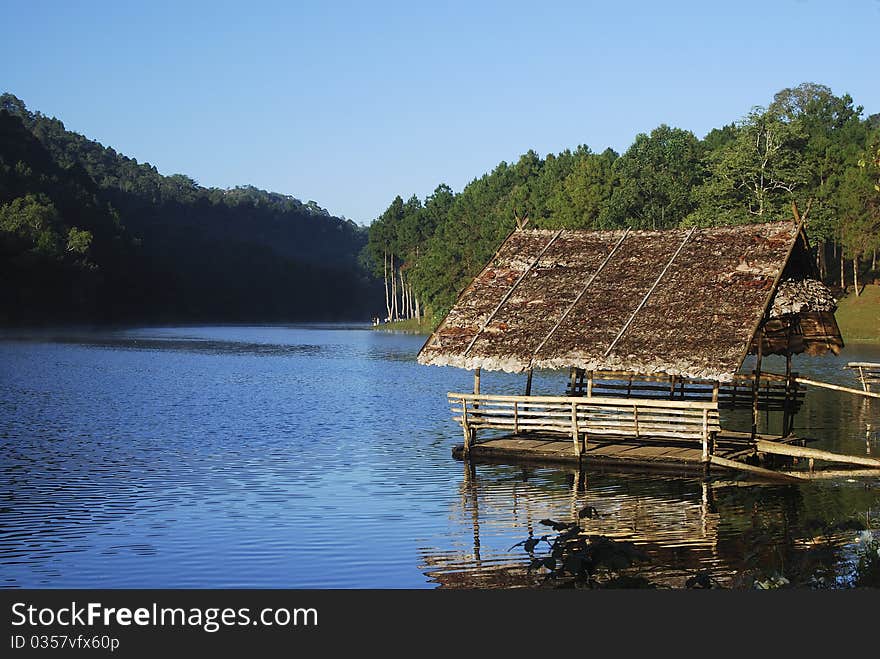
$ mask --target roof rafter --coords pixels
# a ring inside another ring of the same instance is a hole
[[[581,299],[596,278],[606,266],[630,232],[630,228],[628,227],[598,268],[592,275],[583,287],[572,303],[567,308],[554,326],[545,336],[541,342],[533,352],[529,364],[529,368],[531,368],[537,355],[547,342],[563,323],[572,310]]]
[[[606,350],[604,356],[608,356],[627,330],[636,316],[646,303],[651,294],[652,294],[670,267],[685,245],[690,239],[696,230],[694,226],[686,235],[684,239],[670,259],[653,284],[615,338]]]
[[[463,354],[466,357],[481,334],[510,297],[517,287],[540,260],[562,233],[564,229],[559,229],[526,269],[519,277],[505,294],[497,305],[482,324],[468,345]]]

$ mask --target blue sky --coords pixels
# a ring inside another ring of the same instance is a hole
[[[67,127],[168,173],[186,173],[208,187],[247,184],[316,201],[333,212],[366,224],[381,213],[396,194],[426,196],[442,181],[457,190],[504,160],[513,161],[530,147],[542,155],[586,144],[598,152],[609,146],[622,153],[637,135],[664,123],[692,130],[700,138],[712,128],[740,119],[754,105],[767,105],[776,91],[807,81],[829,85],[836,94],[850,93],[869,115],[880,111],[879,46],[880,0],[779,0],[719,2],[415,2],[164,2],[61,2],[0,0],[4,26],[0,47],[0,89],[21,97],[31,109],[62,119]]]

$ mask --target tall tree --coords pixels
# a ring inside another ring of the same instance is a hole
[[[708,178],[693,194],[698,206],[688,219],[688,223],[705,225],[766,221],[790,215],[790,204],[794,191],[809,178],[800,155],[806,136],[798,120],[785,121],[777,114],[756,106],[740,124],[735,138],[727,142],[720,148],[707,154]]]
[[[634,143],[614,164],[614,170],[619,180],[604,214],[602,222],[605,226],[628,226],[653,229],[676,226],[693,208],[692,189],[702,181],[701,152],[699,142],[692,132],[662,124],[648,135],[642,134],[637,135]]]

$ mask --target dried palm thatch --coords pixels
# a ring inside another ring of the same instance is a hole
[[[807,237],[789,222],[717,228],[638,231],[521,230],[512,233],[484,269],[461,294],[456,304],[419,352],[419,363],[518,372],[529,369],[574,367],[592,371],[627,371],[645,375],[664,374],[729,382],[738,369],[768,315],[781,277],[799,282],[810,276]],[[827,297],[812,284],[791,283],[778,306],[779,312],[797,315],[804,306],[816,311],[827,309]],[[831,325],[822,339],[823,350],[841,341],[830,310]]]

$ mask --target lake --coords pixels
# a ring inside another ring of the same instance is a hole
[[[649,557],[640,572],[658,584],[677,586],[700,570],[734,587],[778,573],[804,584],[847,584],[856,560],[855,522],[877,529],[880,518],[879,479],[849,479],[788,485],[752,483],[728,476],[711,480],[594,468],[577,469],[462,463],[451,458],[451,446],[461,442],[461,429],[451,420],[445,392],[470,390],[472,374],[458,369],[419,366],[414,359],[425,338],[342,325],[232,326],[6,332],[0,336],[0,582],[4,587],[269,588],[404,588],[528,586],[537,582],[519,541],[548,532],[541,519],[572,521],[587,506],[597,514],[579,521],[590,532],[632,542]],[[837,392],[810,389],[794,433],[818,439],[812,446],[859,455],[880,453],[880,403]],[[880,361],[878,346],[848,346],[840,357],[794,357],[795,370],[830,382],[859,387],[846,361]],[[523,376],[484,372],[483,391],[520,392]],[[535,375],[534,394],[563,393],[568,374],[542,372]],[[778,371],[784,367],[770,358],[764,368]]]

